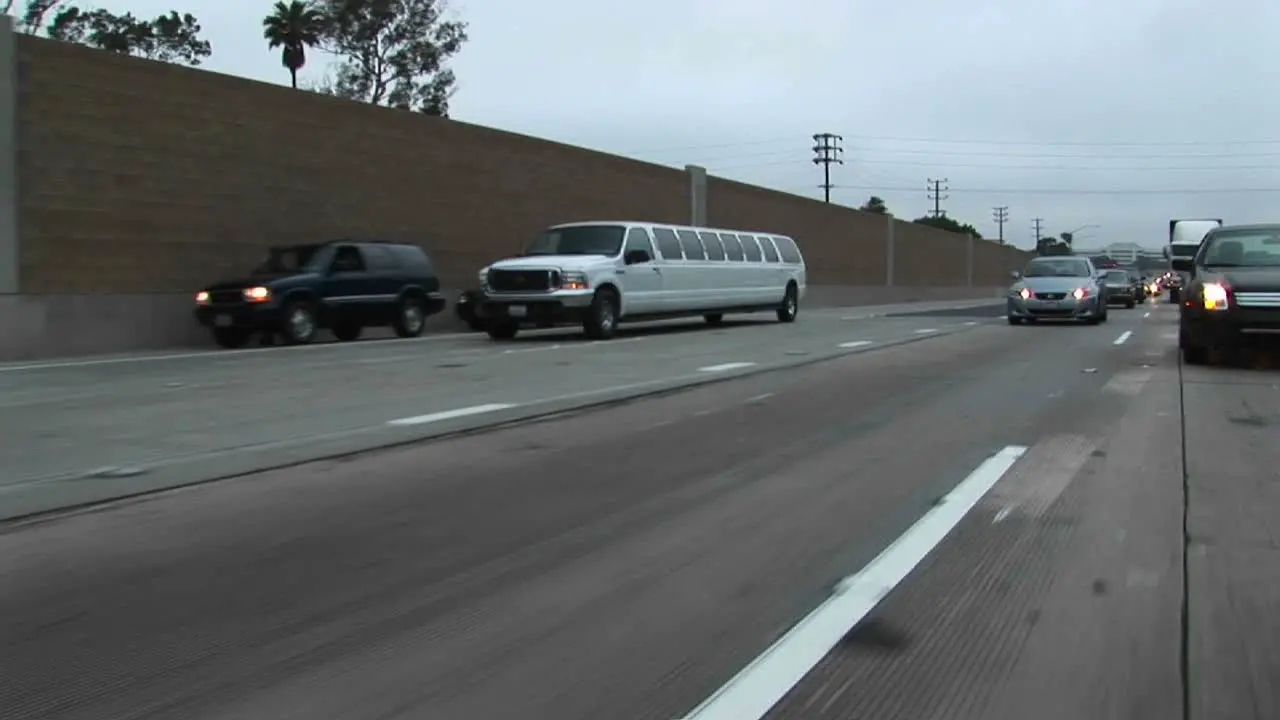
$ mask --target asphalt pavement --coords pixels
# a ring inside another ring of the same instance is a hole
[[[539,338],[508,347],[471,347],[476,338],[296,351],[286,370],[270,352],[2,370],[6,402],[26,402],[33,417],[3,427],[18,434],[28,477],[51,472],[26,445],[41,440],[34,426],[81,414],[78,436],[91,454],[62,465],[139,462],[147,442],[135,428],[135,455],[106,456],[114,428],[131,423],[159,434],[205,415],[207,433],[227,438],[238,420],[263,432],[289,421],[303,437],[326,415],[377,409],[354,427],[487,404],[529,408],[540,399],[659,379],[648,390],[709,375],[719,380],[648,398],[565,412],[537,421],[206,483],[87,511],[11,523],[0,537],[0,716],[6,720],[121,718],[371,720],[890,718],[1129,718],[1276,718],[1280,581],[1274,548],[1280,384],[1272,370],[1254,367],[1180,368],[1175,352],[1173,308],[1151,305],[1113,312],[1107,324],[1010,326],[983,308],[916,315],[815,313],[804,323],[642,333],[628,345]],[[432,373],[452,369],[474,373],[465,407]]]

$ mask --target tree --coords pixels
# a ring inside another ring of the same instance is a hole
[[[447,117],[449,100],[455,91],[456,77],[447,66],[448,59],[457,53],[468,39],[466,22],[444,19],[445,0],[319,0],[318,8],[327,20],[321,46],[341,59],[335,76],[335,91],[342,97],[403,109],[419,110],[428,114]]]
[[[65,4],[63,0],[29,0],[19,24],[23,31],[32,34],[43,34],[52,39],[86,45],[113,52],[196,66],[212,54],[211,44],[200,37],[201,25],[194,15],[172,11],[149,20],[142,20],[129,13],[119,15],[104,9],[85,10],[77,6]],[[44,19],[56,9],[47,25]]]
[[[949,232],[972,235],[975,239],[981,239],[982,236],[975,227],[969,224],[962,224],[951,218],[944,215],[940,216],[926,216],[915,219],[913,223],[924,225]]]
[[[318,46],[325,33],[326,23],[325,15],[308,3],[297,0],[286,3],[282,0],[275,3],[272,12],[263,19],[263,36],[271,49],[282,48],[281,63],[290,73],[292,88],[298,89],[297,73],[306,63],[306,48]]]
[[[1036,251],[1038,255],[1045,256],[1064,256],[1073,254],[1070,244],[1052,236],[1046,236],[1037,241]]]
[[[882,198],[872,195],[859,209],[864,212],[879,214],[888,214],[887,206]]]
[[[1069,232],[1064,232],[1059,235],[1060,240],[1059,241],[1069,247],[1073,246],[1073,234]]]

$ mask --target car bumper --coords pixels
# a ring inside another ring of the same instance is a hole
[[[1116,290],[1108,290],[1107,297],[1108,304],[1119,304],[1137,300],[1136,291],[1132,289]]]
[[[1099,298],[1095,296],[1078,300],[1071,298],[1056,301],[1014,298],[1007,298],[1007,312],[1010,317],[1057,319],[1084,319],[1097,314]]]
[[[477,303],[473,311],[476,317],[487,320],[505,321],[542,326],[580,323],[587,317],[594,295],[591,291],[559,292],[553,295],[541,294],[520,295],[514,294],[488,295],[481,301]]]
[[[1221,311],[1211,311],[1190,309],[1183,307],[1181,321],[1181,332],[1188,345],[1203,347],[1280,346],[1280,308],[1270,309],[1251,309],[1237,308]]]
[[[238,305],[222,306],[214,305],[198,306],[194,311],[195,320],[202,326],[213,329],[237,329],[259,331],[279,327],[281,320],[280,309],[273,305],[254,305],[242,304]]]

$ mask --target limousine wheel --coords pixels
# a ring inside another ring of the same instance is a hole
[[[616,293],[612,290],[607,288],[602,288],[596,292],[591,306],[583,322],[585,334],[591,339],[608,339],[614,337],[617,328],[618,300]]]
[[[796,284],[788,284],[783,301],[777,312],[778,321],[786,323],[794,322],[798,313],[798,290]]]

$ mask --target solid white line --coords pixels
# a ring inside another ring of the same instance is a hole
[[[746,400],[747,403],[753,403],[760,402],[774,396],[773,392],[761,394],[751,397]]]
[[[734,362],[702,367],[698,369],[701,372],[722,372],[756,366],[757,363],[751,362]]]
[[[837,346],[840,348],[852,348],[863,347],[874,343],[871,341],[854,341],[842,343]]]
[[[0,365],[0,373],[11,372],[67,368],[205,358],[225,358],[264,353],[367,348],[386,343],[425,342],[472,337],[475,333],[449,333],[413,338],[381,338],[353,344],[343,343],[321,343],[301,345],[286,345],[230,350],[215,350],[148,355],[44,362],[16,365]]]
[[[396,419],[387,422],[388,425],[401,426],[419,425],[482,414],[513,408],[514,404],[493,403],[460,408],[417,416]]]
[[[1113,344],[1118,346],[1124,344],[1132,335],[1132,331],[1125,331],[1115,340]]]
[[[923,329],[919,329],[915,330],[915,334],[927,334],[934,333],[938,332],[937,329],[931,328],[925,328]]]
[[[686,716],[683,720],[760,720],[859,622],[925,558],[1000,479],[1028,449],[1021,446],[1008,446],[985,461],[909,529],[861,571],[841,581],[831,597],[808,615],[716,692]]]
[[[969,321],[964,323],[965,326],[974,326],[978,324],[978,322],[976,321]]]

